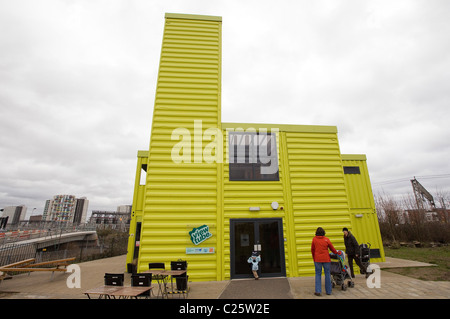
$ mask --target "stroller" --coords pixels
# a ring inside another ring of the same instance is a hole
[[[370,249],[371,245],[370,243],[364,244],[366,243],[362,243],[359,247],[360,251],[360,257],[361,263],[364,267],[366,270],[365,277],[368,278],[373,271],[370,271]]]
[[[337,260],[337,262],[331,262],[330,273],[331,273],[332,285],[333,289],[336,286],[341,286],[341,289],[345,291],[349,287],[354,288],[354,283],[351,277],[349,267],[345,263],[345,253],[342,251],[338,251],[338,254],[330,253],[330,258],[333,260]],[[345,285],[345,279],[349,279],[349,281]]]

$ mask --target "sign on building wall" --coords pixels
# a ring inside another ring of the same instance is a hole
[[[186,254],[211,254],[215,253],[215,248],[213,247],[189,247],[187,248],[186,249]]]
[[[206,224],[196,228],[194,227],[189,233],[191,240],[194,245],[197,245],[212,237],[212,233],[210,233],[209,228]]]

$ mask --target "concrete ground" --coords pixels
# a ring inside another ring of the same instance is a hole
[[[190,283],[189,299],[275,299],[279,298],[286,299],[419,299],[429,298],[434,299],[450,299],[450,281],[423,281],[382,270],[391,267],[425,267],[433,265],[413,261],[391,258],[386,258],[386,262],[377,264],[382,268],[380,272],[380,288],[368,288],[366,277],[357,274],[354,280],[355,286],[343,292],[339,286],[333,289],[332,295],[328,296],[324,293],[324,285],[322,276],[323,297],[314,296],[314,277],[274,278],[262,278],[258,280],[242,280],[203,282],[194,282]],[[68,288],[66,282],[70,274],[60,272],[54,273],[53,278],[50,272],[37,272],[15,276],[11,279],[2,281],[0,285],[0,299],[87,299],[83,291],[103,285],[103,277],[105,272],[120,273],[125,272],[126,256],[118,256],[78,264],[81,271],[81,288]],[[131,274],[125,273],[125,286],[130,285]]]

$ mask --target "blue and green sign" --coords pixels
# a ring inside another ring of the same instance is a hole
[[[191,240],[194,245],[197,245],[210,238],[211,236],[212,238],[212,233],[209,232],[209,227],[206,225],[202,225],[202,226],[195,228],[192,229],[189,233]]]

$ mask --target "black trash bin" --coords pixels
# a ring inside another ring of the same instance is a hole
[[[189,275],[184,277],[176,277],[176,284],[177,290],[182,291],[183,291],[187,289],[187,283]]]
[[[185,274],[176,276],[172,276],[176,279],[176,284],[177,290],[182,291],[186,290],[187,288],[188,277],[186,272]],[[187,261],[177,260],[179,261],[172,261],[171,264],[171,270],[187,270]]]

